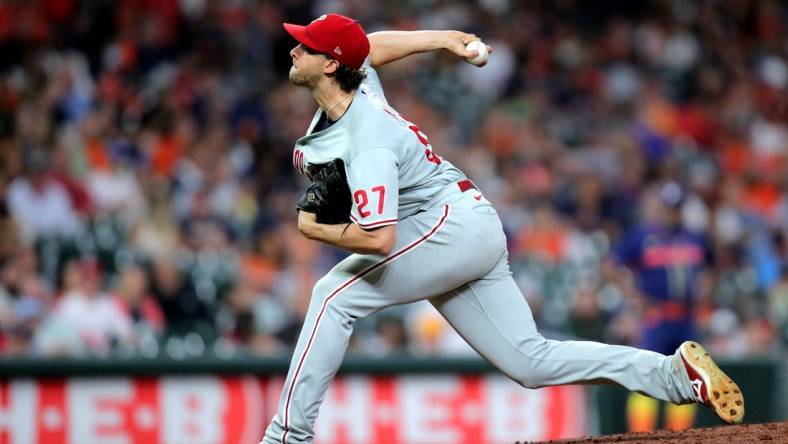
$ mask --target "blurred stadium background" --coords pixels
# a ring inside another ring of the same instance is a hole
[[[775,0],[533,1],[492,0],[472,1],[4,0],[0,6],[0,443],[256,443],[278,397],[278,390],[315,281],[345,254],[301,238],[296,230],[294,204],[307,185],[291,166],[292,144],[306,129],[316,106],[307,92],[287,83],[293,41],[282,31],[281,22],[307,23],[325,11],[355,16],[369,32],[386,29],[459,29],[479,35],[496,50],[483,70],[441,53],[415,56],[379,69],[389,102],[429,135],[434,148],[468,174],[498,208],[509,237],[512,270],[546,337],[637,344],[647,311],[619,272],[604,272],[614,250],[628,231],[649,221],[666,182],[681,186],[681,223],[708,236],[714,259],[700,278],[695,315],[701,340],[743,384],[752,421],[785,420],[785,352],[788,344],[788,2]],[[349,351],[348,375],[338,380],[321,412],[320,442],[508,442],[626,431],[624,402],[621,392],[573,387],[531,391],[518,388],[490,370],[426,303],[393,308],[358,323]],[[713,423],[701,413],[697,424]]]

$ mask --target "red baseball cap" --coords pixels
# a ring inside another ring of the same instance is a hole
[[[283,24],[284,29],[294,38],[303,45],[326,54],[352,69],[359,69],[368,55],[370,47],[368,37],[358,21],[338,14],[324,14],[305,26],[287,23]]]

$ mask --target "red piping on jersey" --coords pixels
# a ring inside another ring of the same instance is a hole
[[[350,213],[350,219],[356,224],[363,228],[373,228],[397,223],[398,219],[395,218],[391,219],[385,219],[378,221],[368,223],[364,223],[359,221]]]
[[[303,166],[304,160],[304,156],[303,152],[299,149],[295,149],[293,155],[293,164],[299,173],[303,175],[304,173],[304,164]]]
[[[350,278],[329,294],[324,301],[320,311],[317,316],[306,346],[300,358],[297,366],[286,397],[284,412],[284,431],[282,437],[282,443],[286,444],[286,436],[288,432],[288,425],[290,401],[303,364],[308,353],[320,323],[323,314],[330,300],[355,283],[368,274],[388,263],[397,259],[426,241],[436,233],[445,223],[450,213],[450,209],[449,205],[444,205],[443,215],[433,228],[424,235],[415,241],[399,250],[390,256],[368,267],[359,273]]]

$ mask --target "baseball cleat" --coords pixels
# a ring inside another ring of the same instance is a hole
[[[744,402],[743,395],[738,385],[719,368],[701,345],[693,341],[685,341],[679,348],[679,352],[693,389],[693,395],[696,401],[710,407],[721,420],[730,424],[741,423],[744,415]]]

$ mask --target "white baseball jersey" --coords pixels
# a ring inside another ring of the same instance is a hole
[[[345,161],[353,200],[352,219],[363,228],[398,223],[395,245],[388,256],[353,254],[341,261],[315,285],[277,408],[261,444],[313,443],[315,421],[326,390],[340,365],[353,331],[354,321],[390,306],[428,299],[470,345],[512,379],[529,388],[563,384],[613,381],[627,388],[679,404],[694,400],[690,380],[672,357],[633,348],[589,342],[547,340],[538,333],[528,304],[516,285],[509,268],[506,238],[497,212],[475,187],[468,187],[463,173],[431,152],[430,144],[415,124],[408,122],[387,105],[375,72],[368,66],[368,77],[345,114],[331,126],[321,130],[322,111],[317,112],[306,136],[297,141],[294,156],[296,167],[304,173],[308,164],[322,164],[339,157]],[[412,437],[427,443],[435,440],[430,436]]]
[[[326,163],[336,158],[344,160],[353,203],[350,216],[352,221],[364,228],[373,228],[395,223],[399,220],[416,213],[420,207],[446,185],[466,178],[462,172],[433,152],[427,137],[416,124],[408,121],[387,104],[377,73],[366,61],[365,66],[367,75],[345,114],[328,128],[314,131],[324,112],[318,108],[305,136],[296,141],[293,157],[294,166],[304,175],[309,165]]]

